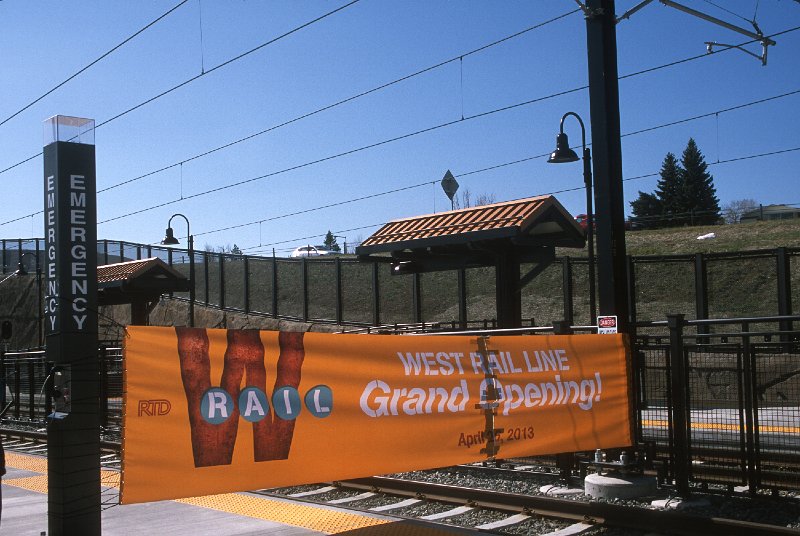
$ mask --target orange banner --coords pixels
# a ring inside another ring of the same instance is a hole
[[[626,446],[632,444],[627,345],[622,335],[529,336],[478,338],[474,336],[391,336],[129,326],[125,352],[125,399],[121,503],[132,503],[361,477],[485,460],[493,454],[501,458]]]

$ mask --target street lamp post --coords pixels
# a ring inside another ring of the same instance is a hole
[[[586,145],[586,132],[584,124],[579,115],[573,112],[567,112],[562,117],[560,123],[560,130],[557,136],[557,143],[556,150],[549,156],[548,163],[561,163],[574,162],[580,159],[574,151],[570,148],[567,136],[563,127],[565,119],[569,116],[575,117],[580,124],[582,133],[583,165],[583,173],[586,193],[588,260],[589,298],[590,318],[592,326],[596,324],[595,271],[594,238],[594,226],[591,160],[590,150]]]
[[[175,238],[173,230],[171,226],[172,219],[177,216],[183,217],[187,225],[189,265],[189,277],[190,281],[189,296],[189,326],[194,328],[195,282],[195,275],[193,239],[190,229],[190,224],[188,219],[184,214],[176,213],[171,216],[169,220],[165,238],[160,242],[164,245],[178,245],[180,242]]]
[[[18,275],[27,275],[27,270],[24,265],[23,258],[27,255],[32,255],[35,259],[35,263],[37,287],[37,306],[38,338],[38,343],[40,347],[43,346],[43,307],[41,278],[42,274],[39,262],[39,257],[38,253],[28,251],[21,254],[18,261],[18,268],[15,274]]]
[[[334,239],[337,238],[343,238],[343,248],[342,252],[343,254],[347,254],[347,239],[345,236],[339,235],[332,235]]]

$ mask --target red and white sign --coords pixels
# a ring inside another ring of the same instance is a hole
[[[598,334],[616,334],[618,331],[617,316],[598,316],[597,320],[598,330]]]

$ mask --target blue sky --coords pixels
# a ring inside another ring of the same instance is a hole
[[[567,190],[555,195],[573,215],[585,211],[580,164],[549,166],[541,156],[553,150],[559,121],[567,110],[582,115],[591,140],[587,75],[585,22],[574,1],[408,0],[361,0],[237,60],[232,59],[340,7],[348,1],[189,1],[15,117],[11,116],[174,7],[180,0],[139,2],[107,1],[0,1],[0,166],[3,196],[0,238],[43,237],[41,156],[20,164],[42,150],[42,121],[56,114],[95,118],[96,134],[99,238],[144,243],[160,242],[170,215],[180,212],[189,218],[197,249],[238,246],[247,253],[283,254],[304,243],[320,243],[328,229],[352,243],[369,236],[383,221],[446,210],[451,206],[438,183],[449,168],[463,188],[501,201]],[[800,89],[800,3],[793,0],[682,0],[686,5],[747,29],[753,16],[766,36],[783,32],[769,50],[767,66],[737,49],[704,56],[706,40],[738,45],[748,38],[654,2],[617,26],[626,208],[639,192],[655,190],[656,174],[667,151],[679,155],[693,136],[710,165],[721,204],[748,197],[760,203],[800,203],[800,93],[774,98]],[[441,63],[429,71],[301,119],[305,115]],[[568,119],[565,127],[573,146],[581,141],[578,123]],[[193,78],[190,82],[123,115],[117,115]],[[639,2],[617,0],[618,16]],[[196,156],[269,129],[264,133],[204,156]],[[471,52],[529,28],[534,28],[487,49]],[[185,224],[175,223],[177,236],[185,236]],[[768,102],[726,111],[765,98]],[[675,122],[681,123],[640,133],[635,132]],[[776,151],[788,151],[769,156],[746,158]]]

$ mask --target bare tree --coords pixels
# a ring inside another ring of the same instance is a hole
[[[494,193],[484,193],[476,195],[473,203],[473,197],[469,188],[464,188],[461,192],[460,198],[457,194],[454,198],[454,208],[457,209],[469,208],[473,206],[481,206],[491,204],[495,202],[496,198]]]
[[[732,201],[723,208],[723,216],[726,223],[729,224],[739,223],[743,214],[756,209],[758,205],[754,199],[741,199]]]

